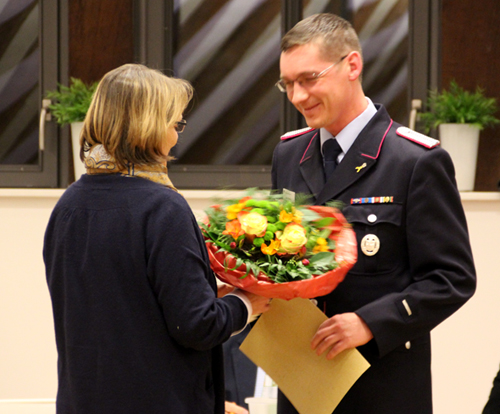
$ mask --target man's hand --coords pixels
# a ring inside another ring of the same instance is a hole
[[[311,342],[311,348],[316,350],[318,355],[323,354],[327,349],[331,347],[327,355],[327,359],[332,359],[344,350],[354,348],[365,344],[370,341],[374,336],[366,324],[359,316],[354,313],[345,313],[333,316],[321,324]]]

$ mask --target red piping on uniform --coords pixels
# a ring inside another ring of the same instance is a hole
[[[393,123],[393,122],[392,118],[390,124],[383,137],[379,146],[379,148],[376,156],[375,157],[365,154],[362,153],[361,155],[369,158],[376,159],[377,159],[380,153],[382,145]]]
[[[317,135],[319,133],[315,133],[317,134],[314,134],[309,143],[307,147],[299,164],[301,164],[304,160],[304,158],[312,142]]]

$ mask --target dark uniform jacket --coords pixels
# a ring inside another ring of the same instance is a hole
[[[273,189],[284,189],[313,195],[313,203],[320,205],[330,200],[341,200],[345,205],[343,213],[353,226],[358,244],[358,261],[342,283],[330,294],[318,300],[318,305],[328,316],[353,311],[366,322],[375,338],[358,349],[372,365],[348,393],[334,413],[365,414],[430,414],[432,410],[430,358],[430,331],[464,304],[474,293],[476,281],[466,222],[454,175],[454,169],[448,153],[433,140],[419,135],[393,122],[384,107],[377,105],[377,113],[359,135],[329,180],[325,183],[318,130],[306,130],[280,142],[275,149],[273,161]],[[294,409],[280,395],[279,414],[294,413]]]
[[[233,295],[216,300],[216,282],[210,267],[205,244],[195,219],[185,199],[173,190],[145,179],[108,175],[84,175],[63,194],[52,214],[45,234],[44,257],[48,284],[52,301],[58,354],[58,375],[57,414],[129,414],[148,413],[203,414],[224,413],[224,386],[222,344],[233,332],[244,328],[248,312],[243,302]]]

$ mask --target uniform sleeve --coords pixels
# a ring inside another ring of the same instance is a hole
[[[195,219],[187,203],[178,196],[173,200],[156,209],[157,213],[148,222],[148,275],[164,316],[169,334],[181,345],[199,350],[206,350],[222,343],[230,337],[232,333],[243,328],[247,321],[247,308],[241,299],[235,296],[227,296],[220,299],[216,299],[216,283],[210,267],[205,245]]]
[[[406,217],[405,221],[411,282],[403,291],[389,294],[359,309],[356,313],[363,318],[372,331],[381,356],[410,340],[426,335],[437,325],[456,311],[473,295],[476,285],[475,271],[465,217],[459,194],[456,188],[453,165],[448,154],[442,148],[425,152],[416,163],[411,177],[406,205]]]

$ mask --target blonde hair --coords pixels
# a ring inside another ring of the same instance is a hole
[[[351,24],[346,20],[334,14],[328,13],[322,13],[310,16],[296,24],[283,38],[281,42],[281,51],[285,52],[295,47],[315,42],[319,45],[323,56],[332,60],[338,59],[352,51],[357,51],[362,56],[361,48],[357,34]]]
[[[126,64],[107,73],[99,83],[86,116],[80,140],[80,156],[83,161],[90,148],[97,144],[102,144],[105,149],[115,160],[119,167],[123,168],[129,163],[142,165],[163,162],[171,158],[162,152],[163,144],[169,128],[179,121],[193,95],[193,88],[186,80],[168,77],[159,71],[151,69],[139,64]]]

